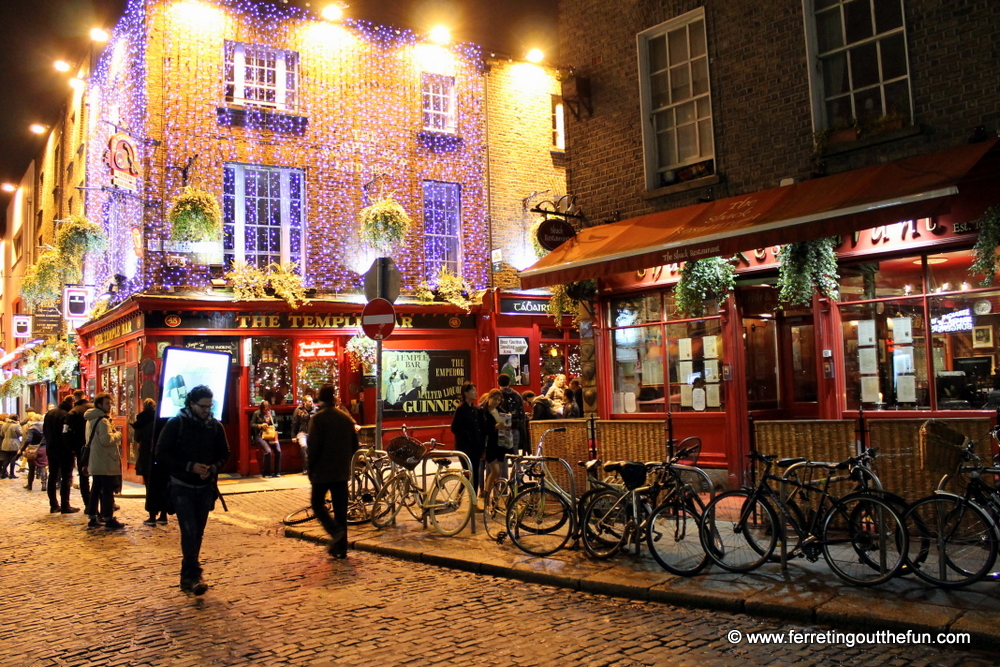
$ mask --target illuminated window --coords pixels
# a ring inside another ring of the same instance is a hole
[[[712,109],[704,9],[698,9],[639,34],[640,95],[642,110],[647,189],[656,189],[711,175],[715,172]]]
[[[902,0],[810,0],[815,30],[807,30],[811,58],[817,63],[813,71],[813,81],[818,128],[846,127],[856,120],[864,125],[885,117],[910,125],[911,113],[907,49]]]
[[[225,101],[235,104],[280,109],[295,109],[298,74],[298,53],[255,45],[226,41],[225,46]]]
[[[454,78],[425,72],[421,77],[421,92],[423,119],[423,129],[428,131],[452,133],[456,132],[455,121]]]
[[[262,268],[270,263],[297,262],[302,269],[303,171],[293,169],[229,163],[225,165],[224,184],[224,255],[227,266],[237,259]]]
[[[435,282],[441,266],[458,275],[460,268],[460,250],[461,190],[459,184],[434,181],[424,181],[423,186],[424,208],[424,235],[426,266],[426,274],[429,280]]]
[[[565,150],[566,145],[565,138],[565,109],[561,96],[553,95],[552,98],[552,148],[556,150]]]

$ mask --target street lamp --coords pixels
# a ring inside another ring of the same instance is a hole
[[[29,129],[32,132],[39,135],[43,134],[48,130],[47,126],[35,123],[30,125]]]
[[[527,52],[526,56],[526,60],[533,63],[537,63],[541,62],[544,58],[544,53],[540,49],[536,48],[532,48]]]
[[[451,42],[451,34],[449,28],[443,25],[439,25],[432,28],[429,34],[429,39],[433,42],[439,45],[445,45]]]
[[[110,37],[109,33],[105,30],[100,28],[93,28],[90,32],[90,36],[92,41],[100,43],[104,43],[108,41]]]
[[[344,17],[344,10],[349,6],[340,2],[336,2],[325,6],[321,12],[321,17],[327,21],[338,22]]]
[[[70,64],[62,60],[58,60],[53,63],[55,69],[60,72],[68,72],[71,68]]]
[[[10,183],[3,183],[0,187],[4,192],[12,193],[16,191],[16,186]]]

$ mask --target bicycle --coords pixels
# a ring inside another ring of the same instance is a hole
[[[1000,493],[982,479],[983,475],[999,475],[1000,471],[996,455],[992,467],[986,467],[974,452],[975,442],[967,439],[961,447],[952,446],[949,456],[958,461],[942,478],[933,495],[914,501],[904,516],[907,527],[913,526],[911,540],[919,542],[915,554],[910,560],[914,573],[924,581],[943,588],[954,589],[964,587],[988,577],[995,579],[998,575],[991,572],[1000,549],[1000,530],[996,524],[1000,513]],[[960,494],[944,490],[959,480],[964,483],[964,491]],[[1000,426],[990,429],[990,436],[996,441],[1000,432]],[[954,432],[960,439],[965,437]]]
[[[720,494],[705,508],[700,529],[702,547],[711,560],[724,569],[734,572],[748,572],[768,561],[780,540],[782,567],[788,558],[803,557],[814,563],[822,555],[837,576],[854,585],[871,586],[883,583],[897,574],[906,561],[907,533],[901,518],[891,505],[876,493],[860,491],[835,499],[828,490],[833,474],[817,485],[770,473],[776,457],[752,452],[749,457],[753,463],[763,463],[764,469],[756,486]],[[786,485],[807,496],[818,495],[809,505],[817,508],[808,520],[791,494],[785,494]],[[830,473],[859,464],[859,456],[836,464],[811,463],[811,467]],[[783,485],[781,494],[770,486],[771,481]],[[795,536],[794,545],[789,549],[789,527]]]
[[[383,451],[371,447],[366,450],[359,450],[354,454],[351,465],[352,475],[348,485],[348,502],[347,523],[352,526],[369,522],[374,498],[391,468],[388,455]],[[282,521],[285,526],[297,525],[313,520],[315,516],[311,504],[286,515]],[[328,512],[333,512],[332,500],[328,495],[325,499]]]
[[[500,545],[508,535],[517,547],[526,553],[537,556],[547,556],[562,548],[576,536],[576,515],[573,494],[567,492],[557,485],[550,483],[546,463],[558,462],[565,466],[572,481],[572,470],[565,462],[555,457],[533,456],[520,456],[521,474],[531,480],[512,498],[506,512],[506,531],[495,538]]]
[[[466,473],[449,468],[452,460],[444,456],[429,459],[438,466],[430,483],[425,490],[417,479],[414,469],[434,448],[435,440],[423,444],[405,435],[393,439],[386,448],[387,454],[391,461],[400,467],[385,483],[375,496],[371,513],[371,522],[377,528],[383,528],[395,522],[396,516],[404,506],[412,516],[426,525],[428,519],[436,531],[443,536],[454,536],[463,530],[469,523],[473,516],[476,495]]]
[[[615,462],[604,465],[605,471],[619,474],[624,482],[624,490],[606,489],[595,494],[585,512],[582,534],[585,549],[596,558],[609,558],[629,544],[634,545],[636,556],[640,551],[643,537],[656,561],[667,571],[682,576],[691,576],[701,571],[709,561],[698,539],[700,519],[705,506],[696,490],[682,478],[683,474],[699,469],[678,463],[689,456],[695,460],[702,444],[698,439],[696,445],[681,450],[668,461],[660,463]],[[650,484],[645,483],[651,473],[654,477]]]

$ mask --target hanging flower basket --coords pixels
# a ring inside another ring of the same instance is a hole
[[[8,399],[11,398],[19,398],[28,385],[27,379],[19,375],[14,375],[6,381],[0,384],[0,398]]]
[[[782,247],[778,254],[779,264],[779,300],[789,307],[808,306],[812,303],[813,292],[818,292],[822,295],[833,300],[839,299],[839,277],[835,250],[839,243],[838,237],[829,237],[805,242],[788,244]]]
[[[21,296],[25,303],[34,309],[40,306],[53,306],[61,301],[64,287],[74,271],[79,271],[76,265],[70,264],[64,256],[55,249],[51,249],[42,253],[33,265],[26,270],[21,285]]]
[[[675,303],[676,308],[680,313],[693,317],[700,317],[704,312],[704,302],[708,299],[724,300],[735,287],[735,268],[730,259],[721,257],[703,259],[685,262],[680,278],[674,289]]]
[[[403,241],[411,227],[411,219],[404,209],[390,194],[360,211],[360,238],[363,243],[385,255],[389,254],[392,249]]]
[[[586,280],[568,283],[564,285],[555,285],[550,288],[551,294],[549,300],[546,304],[546,310],[557,324],[561,324],[563,316],[568,314],[573,316],[574,325],[579,326],[580,322],[579,307],[582,303],[586,307],[597,292],[597,285],[595,279],[586,279]]]
[[[187,186],[171,201],[168,219],[171,225],[171,239],[175,241],[188,242],[217,241],[222,235],[222,209],[215,195],[207,191]]]
[[[71,215],[60,225],[56,238],[56,249],[69,260],[81,262],[86,254],[92,252],[104,252],[108,246],[108,238],[101,224],[89,221],[85,216]]]
[[[293,309],[297,309],[300,305],[309,303],[296,263],[271,263],[264,270],[241,261],[236,261],[230,271],[224,274],[234,292],[234,300],[241,301],[267,298],[273,296],[284,299]]]
[[[987,210],[979,221],[979,235],[972,252],[974,259],[969,269],[970,276],[983,275],[980,286],[985,287],[993,285],[997,271],[1000,270],[1000,257],[997,253],[997,249],[1000,244],[1000,206],[994,206]]]
[[[346,351],[352,370],[357,371],[363,369],[365,374],[368,374],[375,369],[376,361],[376,343],[366,335],[362,333],[358,333],[349,340],[346,346]]]

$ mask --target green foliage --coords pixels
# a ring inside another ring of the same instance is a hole
[[[415,290],[415,296],[423,302],[432,302],[437,298],[451,303],[469,313],[472,307],[477,303],[474,299],[475,289],[460,275],[454,274],[443,265],[439,271],[436,281],[433,285],[427,281],[421,282]]]
[[[409,231],[411,224],[411,219],[403,208],[392,196],[388,195],[360,211],[360,240],[370,247],[384,254],[388,254],[393,248],[402,242]]]
[[[375,368],[376,360],[376,343],[363,333],[358,333],[349,340],[346,346],[346,350],[351,367],[355,371],[362,369],[368,371]]]
[[[778,254],[779,264],[779,300],[790,307],[811,305],[814,291],[833,300],[839,299],[839,277],[835,251],[840,242],[836,236],[798,243],[793,243],[783,246]]]
[[[1000,257],[997,253],[998,246],[1000,246],[1000,206],[992,206],[979,220],[979,235],[972,252],[974,259],[969,269],[970,276],[983,275],[984,277],[980,282],[980,286],[985,287],[993,285],[997,271],[1000,270]]]
[[[27,375],[33,374],[37,381],[46,382],[54,382],[59,385],[69,384],[75,376],[79,360],[77,347],[66,340],[51,336],[42,344],[29,349],[25,351],[21,370]]]
[[[300,275],[296,272],[297,263],[272,263],[263,269],[238,260],[224,276],[230,283],[236,301],[269,298],[268,289],[272,290],[275,296],[283,299],[294,309],[309,302]]]
[[[547,255],[549,251],[541,245],[538,239],[538,230],[545,219],[543,218],[533,223],[529,229],[529,233],[532,249],[536,257],[540,259]]]
[[[289,263],[271,263],[266,268],[268,285],[273,289],[276,296],[285,300],[291,308],[296,309],[301,305],[309,302],[306,295],[301,276],[297,271],[297,263],[291,262]]]
[[[168,218],[171,225],[171,239],[175,241],[188,242],[213,241],[221,237],[223,216],[221,207],[216,197],[210,192],[187,186],[171,202]]]
[[[723,300],[735,287],[735,267],[729,258],[713,257],[700,260],[685,262],[680,278],[674,290],[676,308],[679,312],[692,317],[700,317],[704,312],[704,301],[708,299]]]
[[[29,267],[22,278],[21,289],[21,295],[24,303],[33,309],[42,306],[55,306],[61,301],[64,287],[79,271],[78,265],[70,262],[56,249],[51,249],[42,253],[33,265]]]
[[[574,324],[578,327],[580,323],[579,308],[580,304],[588,304],[597,292],[597,284],[595,279],[586,279],[584,280],[550,287],[551,294],[549,300],[546,304],[546,310],[557,324],[561,324],[563,316],[567,314],[572,315]]]
[[[0,385],[0,398],[19,398],[28,386],[28,382],[26,378],[20,375],[14,375]]]

